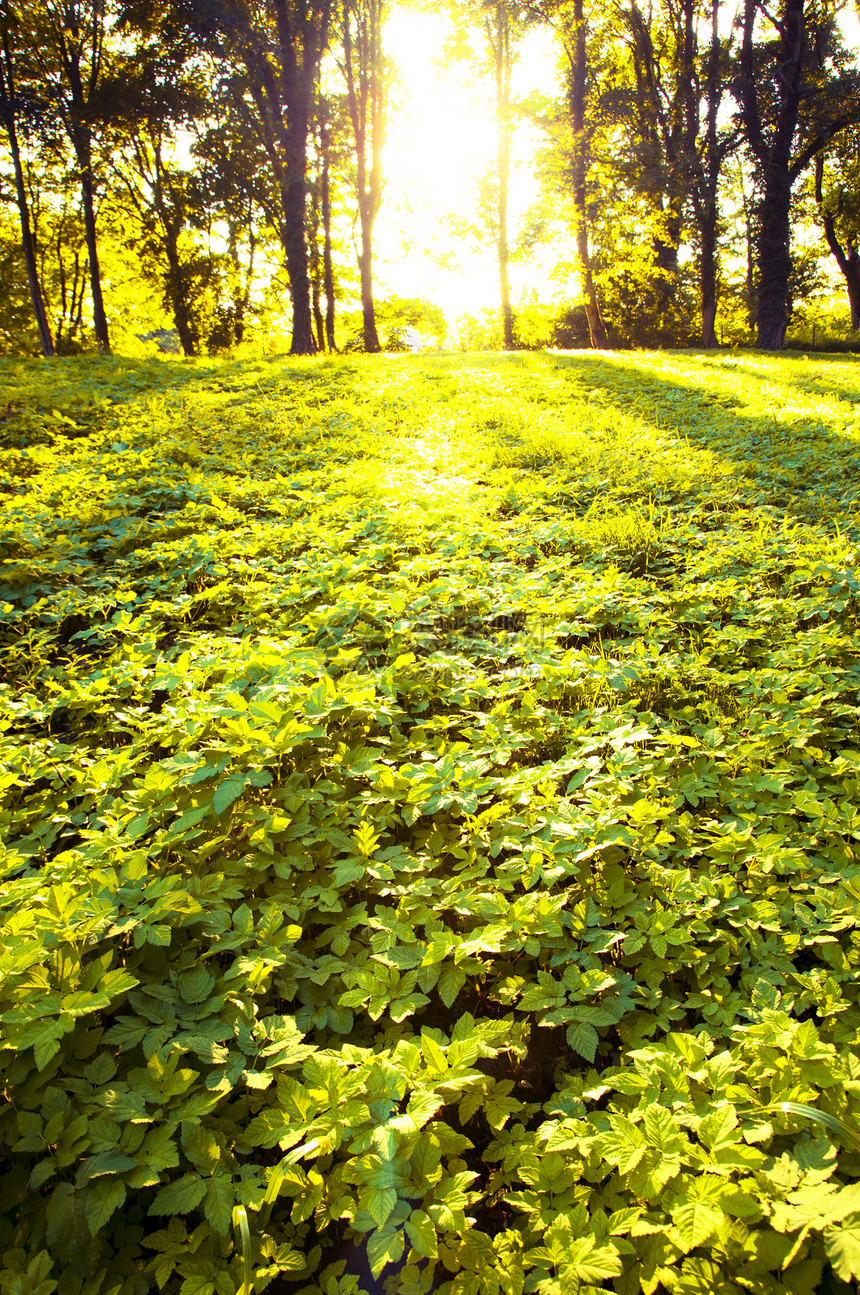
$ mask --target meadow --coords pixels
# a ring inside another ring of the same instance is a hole
[[[0,1066],[0,1290],[3,1295],[251,1295],[525,1295],[734,1295],[738,1292],[849,1295],[860,1278],[860,583],[860,362],[850,357],[635,352],[615,355],[400,356],[212,361],[3,361],[0,718]]]

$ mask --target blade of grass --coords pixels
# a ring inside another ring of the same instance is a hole
[[[786,1101],[760,1108],[765,1112],[791,1115],[816,1123],[838,1135],[856,1150],[860,1151],[860,1137],[850,1129],[846,1123],[839,1118],[802,1103]]]
[[[236,1248],[242,1259],[243,1271],[243,1281],[238,1295],[252,1295],[253,1287],[251,1238],[247,1212],[244,1205],[236,1205],[232,1211],[232,1219],[234,1231]]]
[[[318,1139],[313,1139],[308,1142],[291,1149],[283,1158],[275,1170],[268,1187],[257,1219],[258,1227],[262,1230],[268,1223],[273,1205],[280,1192],[287,1168],[296,1163],[305,1155],[309,1154],[319,1146]]]

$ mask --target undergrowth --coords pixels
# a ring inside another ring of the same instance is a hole
[[[860,367],[852,360],[736,354],[137,363],[91,359],[2,364],[7,405],[0,421],[2,810],[0,1039],[6,1101],[0,1113],[0,1241],[3,1295],[201,1295],[293,1290],[298,1295],[455,1295],[848,1292],[860,1276],[860,766],[857,543]]]

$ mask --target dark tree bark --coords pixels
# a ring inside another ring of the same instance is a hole
[[[836,231],[836,219],[839,213],[826,210],[823,199],[823,182],[824,160],[823,155],[819,154],[816,159],[815,180],[815,195],[828,247],[836,262],[845,280],[849,303],[852,331],[860,330],[860,254],[854,243],[849,237],[843,247]]]
[[[720,0],[711,0],[711,32],[704,79],[705,119],[701,153],[695,146],[698,129],[698,86],[691,78],[687,109],[690,126],[687,136],[693,145],[691,150],[695,179],[692,190],[693,207],[700,240],[700,273],[701,339],[703,348],[718,347],[716,332],[718,259],[717,252],[719,182],[726,157],[736,145],[734,134],[720,137],[718,119],[722,95],[721,60],[721,43],[719,31]]]
[[[596,349],[608,349],[609,343],[594,282],[588,239],[587,185],[589,153],[586,127],[587,47],[587,28],[584,16],[583,0],[574,0],[572,26],[565,33],[564,47],[568,62],[568,95],[572,136],[571,167],[574,230],[577,253],[577,267],[584,299],[591,344]]]
[[[63,112],[64,124],[74,151],[81,190],[89,268],[94,330],[99,349],[110,354],[110,342],[102,289],[98,248],[92,156],[91,104],[98,88],[102,72],[105,34],[105,0],[90,0],[86,8],[77,0],[72,0],[55,20],[57,46],[67,91]]]
[[[328,37],[332,0],[272,0],[275,60],[271,59],[269,32],[254,25],[250,18],[231,29],[238,38],[238,51],[249,73],[249,87],[256,106],[260,140],[269,158],[279,188],[282,212],[280,229],[293,308],[291,355],[310,355],[316,352],[310,294],[306,191],[308,134],[318,68]]]
[[[38,269],[35,246],[20,155],[15,115],[15,85],[13,60],[5,5],[0,7],[0,20],[3,24],[2,33],[3,64],[0,68],[0,112],[6,129],[14,171],[16,199],[21,230],[21,238],[27,274],[30,297],[43,355],[49,357],[54,355],[55,349],[45,309]]]
[[[311,303],[317,348],[321,352],[326,351],[325,329],[322,311],[323,275],[323,260],[320,250],[321,196],[322,180],[321,171],[315,178],[309,192],[309,222],[308,227],[310,276],[311,282]],[[317,141],[321,153],[322,124],[318,110],[316,123]]]
[[[328,128],[324,119],[321,123],[322,166],[321,183],[321,200],[323,232],[323,288],[326,302],[325,315],[325,336],[328,350],[332,353],[336,351],[335,336],[335,294],[332,251],[332,228],[330,182],[330,160]]]
[[[740,65],[734,91],[740,105],[745,137],[757,167],[760,195],[757,254],[758,298],[756,322],[758,346],[771,351],[783,348],[790,315],[788,283],[792,268],[790,248],[792,186],[803,171],[843,128],[860,119],[856,80],[843,77],[840,83],[814,85],[833,44],[832,15],[814,12],[809,25],[806,0],[783,0],[778,15],[771,15],[760,0],[744,0]],[[763,71],[754,37],[758,14],[764,13],[774,29],[775,67]],[[794,148],[805,104],[815,100],[816,114],[797,153]]]
[[[678,273],[678,257],[683,221],[683,207],[689,188],[690,143],[688,139],[689,119],[684,109],[693,75],[694,19],[694,0],[682,0],[670,13],[677,47],[670,75],[670,83],[666,84],[661,56],[655,49],[650,14],[647,20],[634,0],[624,14],[630,32],[638,107],[638,120],[644,143],[643,187],[648,192],[656,210],[662,213],[663,229],[653,238],[655,274],[653,289],[656,311],[661,316],[670,309],[675,295]]]

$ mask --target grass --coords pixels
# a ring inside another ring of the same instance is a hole
[[[858,605],[860,364],[852,358],[729,353],[198,361],[3,362],[0,764],[0,1035],[7,1104],[0,1115],[2,1295],[140,1295],[152,1287],[187,1295],[290,1288],[302,1295],[632,1292],[849,1291],[860,1277],[858,939],[860,740]]]

